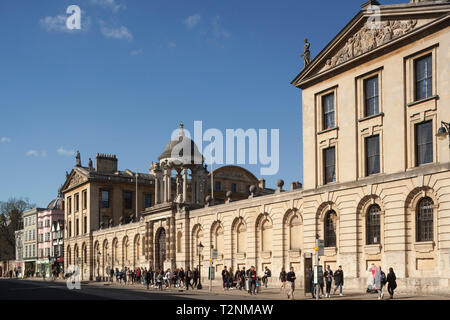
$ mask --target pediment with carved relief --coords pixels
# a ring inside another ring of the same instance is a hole
[[[64,190],[72,189],[72,188],[82,184],[89,180],[86,177],[79,173],[75,171],[74,170],[66,182],[63,187]]]
[[[326,70],[341,64],[351,59],[373,50],[412,31],[426,22],[425,20],[417,21],[419,20],[406,19],[402,20],[389,20],[380,22],[379,24],[365,23],[363,27],[346,39],[337,51],[326,59],[325,63],[322,70]]]

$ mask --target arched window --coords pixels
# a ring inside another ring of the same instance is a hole
[[[367,213],[366,228],[366,232],[367,244],[369,245],[376,244],[380,244],[380,216],[381,210],[379,206],[375,204],[370,206]]]
[[[140,235],[136,236],[135,243],[135,256],[136,262],[139,262],[140,260],[140,236],[138,236]]]
[[[290,250],[299,249],[301,249],[301,233],[300,235],[301,229],[301,223],[299,218],[296,214],[291,220],[289,226],[289,234],[290,246]]]
[[[433,206],[434,204],[431,198],[427,197],[420,200],[418,204],[417,211],[416,224],[417,240],[418,242],[425,241],[433,241]]]
[[[336,213],[332,210],[328,212],[327,211],[324,221],[324,243],[325,247],[335,247],[336,245],[336,229],[335,225],[336,219]]]
[[[247,246],[247,242],[246,227],[244,223],[240,223],[237,228],[237,251],[238,253],[242,253],[246,252]]]
[[[262,251],[266,252],[271,251],[272,247],[272,225],[271,223],[267,218],[262,224],[261,228],[262,232]]]

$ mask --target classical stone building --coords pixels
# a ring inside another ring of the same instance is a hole
[[[339,265],[343,265],[346,288],[365,289],[368,265],[375,263],[385,269],[393,266],[398,278],[399,290],[449,293],[450,255],[450,155],[448,133],[440,122],[450,120],[449,98],[449,35],[450,7],[449,1],[413,1],[403,4],[379,6],[380,20],[373,19],[373,5],[380,5],[375,1],[367,1],[357,14],[314,59],[305,59],[306,66],[291,83],[302,90],[304,186],[294,182],[290,191],[283,190],[283,181],[278,181],[278,189],[268,194],[257,191],[264,182],[233,181],[225,179],[231,188],[250,193],[233,200],[232,193],[226,193],[220,205],[209,198],[208,175],[201,155],[192,141],[181,137],[170,142],[148,174],[138,174],[138,209],[135,213],[133,186],[136,182],[132,172],[118,171],[115,156],[98,157],[96,168],[77,166],[68,177],[64,187],[66,206],[66,265],[79,264],[84,278],[102,277],[110,267],[193,268],[201,263],[202,275],[206,275],[212,247],[219,252],[214,264],[217,272],[225,266],[235,268],[254,265],[261,276],[265,265],[272,269],[274,282],[281,268],[295,267],[299,285],[307,289],[310,283],[309,275],[313,262],[316,234],[324,240],[325,248],[319,264],[330,265],[333,270]],[[239,168],[221,170],[238,171],[249,181],[252,175]],[[174,152],[178,145],[191,152],[189,156]],[[197,252],[200,242],[205,250]],[[151,201],[144,201],[146,193]]]

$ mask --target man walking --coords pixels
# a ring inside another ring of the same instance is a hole
[[[263,279],[262,277],[263,284],[265,287],[266,288],[267,288],[268,282],[268,278],[271,277],[271,271],[266,265],[265,268]]]
[[[249,287],[249,291],[248,291],[250,295],[256,295],[256,271],[254,268],[254,266],[250,266],[252,267],[248,270]]]
[[[324,275],[326,286],[326,297],[329,298],[330,296],[332,281],[333,277],[333,273],[328,264],[326,271],[325,270]]]
[[[296,277],[293,266],[292,268],[291,266],[290,271],[287,275],[287,280],[289,283],[289,290],[287,294],[288,299],[292,299],[293,301],[294,297],[295,283]]]
[[[335,271],[334,275],[335,287],[333,295],[335,295],[338,287],[340,288],[340,296],[343,296],[342,291],[343,290],[342,288],[344,284],[344,275],[343,271],[342,266],[339,266],[338,270]]]
[[[224,291],[227,290],[228,286],[228,274],[227,267],[225,266],[221,273],[223,282],[223,289]]]

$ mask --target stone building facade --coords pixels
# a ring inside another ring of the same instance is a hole
[[[193,268],[201,263],[202,275],[206,275],[212,247],[218,250],[218,258],[214,260],[217,279],[223,266],[238,268],[254,265],[261,276],[266,265],[272,270],[275,283],[280,269],[294,266],[299,285],[307,290],[313,261],[316,236],[324,240],[325,248],[319,264],[344,267],[345,287],[362,290],[366,287],[367,268],[372,262],[386,269],[393,267],[397,275],[400,290],[427,293],[449,293],[450,255],[450,155],[448,134],[441,140],[436,136],[442,121],[450,121],[449,96],[449,41],[450,2],[446,1],[412,1],[404,4],[380,6],[381,21],[373,27],[369,5],[377,5],[377,1],[367,1],[358,13],[314,59],[309,62],[291,83],[302,90],[304,186],[294,184],[290,191],[282,190],[283,182],[279,181],[277,191],[264,195],[256,192],[256,187],[250,187],[247,199],[232,199],[232,194],[226,194],[225,203],[216,205],[208,196],[207,173],[200,155],[189,139],[186,146],[194,151],[193,158],[178,157],[172,152],[181,141],[175,140],[170,142],[147,178],[143,175],[140,190],[154,194],[152,205],[146,208],[140,203],[135,220],[117,222],[126,210],[105,210],[99,207],[99,188],[107,181],[122,186],[109,198],[122,206],[123,193],[120,188],[131,188],[133,178],[116,169],[106,176],[79,166],[72,171],[64,187],[66,205],[75,194],[86,189],[89,207],[76,213],[66,210],[66,264],[81,263],[84,278],[102,277],[110,267]],[[85,219],[88,226],[85,233],[73,235],[70,225],[75,219]],[[113,223],[101,224],[103,215]],[[200,242],[205,248],[198,252]]]

